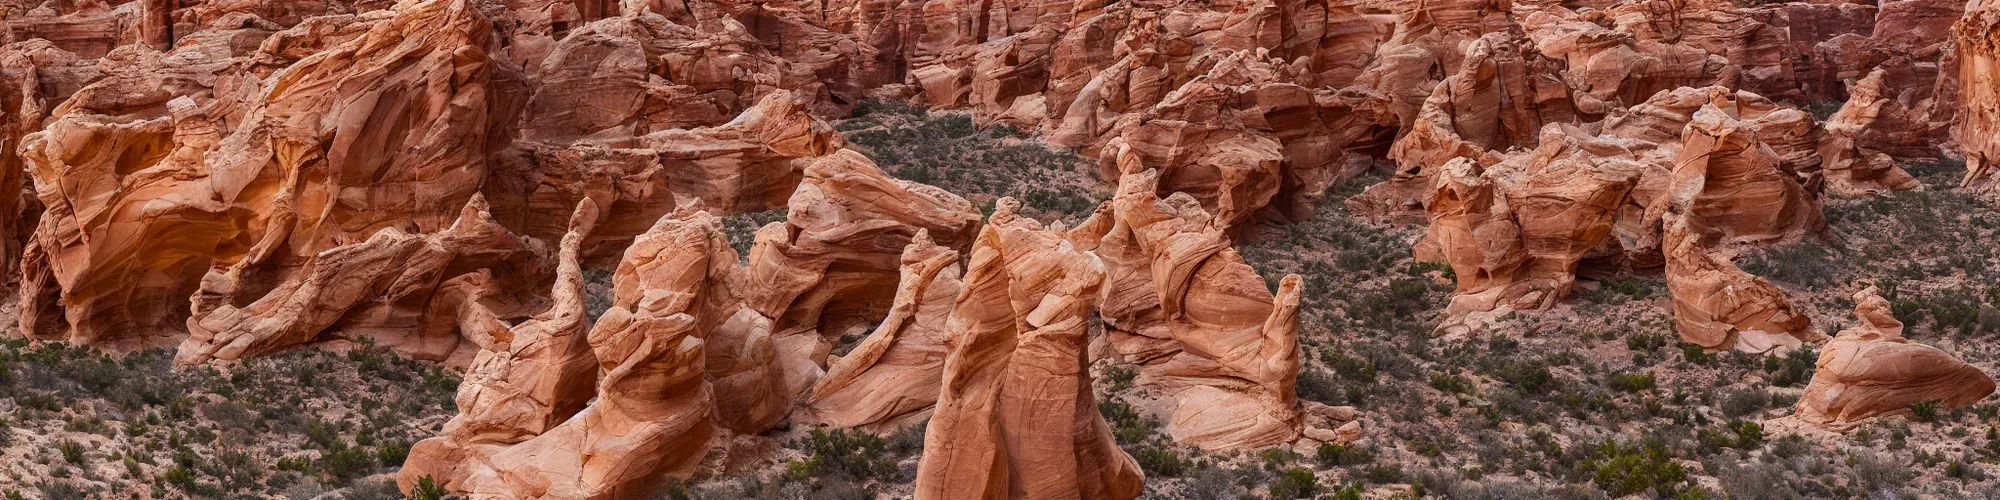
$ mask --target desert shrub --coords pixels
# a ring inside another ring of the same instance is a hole
[[[1763,370],[1769,374],[1772,385],[1782,387],[1791,387],[1809,381],[1817,361],[1817,355],[1816,350],[1809,346],[1793,350],[1782,357],[1765,357]]]
[[[746,213],[727,216],[722,218],[725,234],[728,238],[733,249],[740,255],[747,256],[754,243],[754,237],[757,230],[773,222],[784,221],[788,216],[788,208],[780,208],[763,212]]]
[[[1773,246],[1758,254],[1741,259],[1739,265],[1745,272],[1764,277],[1780,282],[1815,289],[1820,289],[1832,285],[1845,264],[1844,260],[1824,245],[1813,241],[1803,241],[1795,243]]]
[[[800,480],[829,476],[842,477],[855,480],[886,479],[893,477],[896,471],[896,460],[886,455],[887,441],[870,433],[840,429],[815,429],[791,445],[806,452],[808,456],[801,460],[794,460],[788,467],[785,475],[788,480]]]
[[[1303,468],[1291,468],[1280,473],[1277,480],[1269,487],[1270,496],[1271,500],[1286,500],[1310,498],[1319,491],[1318,478],[1312,470]]]
[[[995,126],[980,131],[968,113],[933,113],[914,108],[895,106],[873,106],[836,126],[854,146],[862,150],[884,170],[895,177],[936,186],[961,195],[1011,196],[1023,202],[1025,209],[1079,219],[1094,211],[1101,198],[1094,173],[1094,162],[1066,150],[1054,149],[1035,141],[1022,141],[1021,131],[1008,126]]]
[[[1727,391],[1722,398],[1720,408],[1724,414],[1730,417],[1740,417],[1754,414],[1767,408],[1770,402],[1769,392],[1756,388],[1740,388]]]
[[[365,448],[353,447],[342,449],[325,454],[315,463],[315,469],[331,476],[339,482],[344,482],[363,475],[371,471],[376,466],[375,455],[370,453]]]
[[[1653,389],[1656,383],[1655,376],[1649,373],[1622,373],[1612,375],[1606,382],[1606,386],[1612,389],[1625,392],[1638,392]]]
[[[1362,448],[1331,443],[1323,443],[1316,449],[1315,460],[1323,467],[1336,467],[1364,464],[1374,460],[1373,452]]]
[[[1106,381],[1110,384],[1107,390],[1111,392],[1121,392],[1132,387],[1137,375],[1137,370],[1131,367],[1125,366],[1113,366],[1106,369],[1105,374]]]
[[[377,450],[377,456],[379,463],[385,466],[398,466],[402,464],[406,461],[410,449],[407,444],[400,442],[391,442],[381,445]]]
[[[1343,396],[1340,386],[1321,369],[1309,367],[1301,370],[1296,379],[1296,391],[1299,397],[1306,400],[1329,404],[1340,404],[1348,400]]]
[[[1663,496],[1672,496],[1680,492],[1689,479],[1685,469],[1672,459],[1664,444],[1658,441],[1649,441],[1638,444],[1623,444],[1613,441],[1607,441],[1595,449],[1591,456],[1578,465],[1579,474],[1615,498],[1651,491]]]
[[[1852,453],[1848,459],[1853,472],[1853,477],[1872,491],[1877,490],[1892,490],[1901,487],[1916,475],[1907,464],[1893,456],[1875,451],[1863,449]]]
[[[64,439],[59,445],[59,450],[64,460],[70,463],[80,465],[84,463],[84,450],[81,444],[73,440]]]
[[[1121,401],[1107,400],[1098,402],[1099,410],[1111,428],[1116,441],[1122,445],[1133,445],[1141,443],[1151,436],[1156,425],[1153,420],[1145,417],[1128,404]]]
[[[1170,447],[1164,446],[1142,446],[1132,453],[1137,463],[1146,473],[1148,477],[1178,477],[1194,465],[1193,461],[1182,457],[1179,453]]]
[[[921,452],[925,444],[928,421],[913,425],[909,425],[899,429],[888,438],[888,450],[898,456],[907,456]]]
[[[1935,401],[1916,401],[1909,405],[1912,414],[1918,421],[1925,422],[1933,422],[1939,419],[1940,413],[1940,404]]]
[[[587,317],[593,321],[599,318],[613,306],[614,296],[613,271],[604,269],[586,269],[584,272],[585,310]]]
[[[1738,420],[1734,420],[1718,426],[1699,430],[1696,435],[1699,448],[1707,455],[1725,448],[1749,450],[1761,447],[1763,443],[1763,430],[1761,425],[1755,422]]]
[[[1505,383],[1525,394],[1542,394],[1551,388],[1555,381],[1548,367],[1548,362],[1543,359],[1521,359],[1509,358],[1503,359],[1487,358],[1481,360],[1483,366],[1481,372],[1488,376]]]
[[[449,492],[436,482],[432,476],[426,475],[418,479],[413,486],[409,498],[416,500],[442,500],[450,496]],[[674,480],[671,485],[679,485],[678,480]]]
[[[1473,392],[1474,384],[1469,378],[1455,374],[1439,373],[1431,375],[1430,383],[1433,388],[1448,394],[1461,394]]]

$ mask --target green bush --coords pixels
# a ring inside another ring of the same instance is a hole
[[[60,452],[66,462],[80,465],[84,463],[84,451],[81,444],[73,440],[66,439],[59,444]]]
[[[1192,460],[1185,459],[1176,451],[1168,447],[1143,446],[1132,453],[1133,457],[1149,477],[1178,477],[1195,465]]]
[[[1656,383],[1655,376],[1649,373],[1622,373],[1611,376],[1606,383],[1607,387],[1616,390],[1626,392],[1638,392],[1653,389]]]
[[[787,469],[786,478],[792,480],[801,480],[823,476],[836,476],[855,480],[888,479],[896,473],[896,460],[886,455],[887,441],[870,433],[840,429],[815,429],[792,445],[809,454],[806,459],[794,461]]]
[[[331,452],[324,455],[317,461],[316,468],[322,472],[327,473],[341,483],[364,475],[376,466],[375,457],[364,448],[354,447]]]
[[[1107,400],[1098,402],[1099,410],[1111,428],[1117,443],[1121,445],[1134,445],[1144,442],[1152,434],[1155,424],[1152,420],[1144,417],[1128,404],[1113,400]]]
[[[1651,491],[1663,496],[1675,496],[1689,479],[1685,469],[1673,460],[1663,444],[1651,440],[1641,445],[1624,445],[1608,441],[1600,446],[1593,457],[1583,461],[1578,468],[1593,483],[1613,497],[1621,497]]]
[[[377,451],[377,457],[381,465],[386,466],[399,466],[406,461],[410,449],[408,445],[400,442],[384,443]]]
[[[1739,417],[1751,415],[1767,408],[1770,402],[1769,392],[1756,388],[1742,388],[1728,391],[1723,395],[1720,408],[1725,415],[1731,417]]]
[[[1912,403],[1909,407],[1913,415],[1918,421],[1925,422],[1933,422],[1938,420],[1940,413],[1940,404],[1935,401],[1917,401]]]
[[[1374,453],[1365,449],[1332,443],[1323,443],[1316,450],[1315,459],[1323,467],[1333,467],[1357,465],[1374,461]]]
[[[1713,453],[1724,448],[1748,450],[1760,448],[1763,443],[1763,429],[1761,425],[1753,421],[1733,420],[1718,427],[1707,428],[1697,431],[1697,444],[1704,453]]]
[[[1319,490],[1317,475],[1312,470],[1303,468],[1292,468],[1283,471],[1269,489],[1271,500],[1288,500],[1309,498]]]
[[[1782,357],[1766,357],[1764,363],[1764,371],[1771,374],[1771,384],[1780,387],[1792,387],[1809,381],[1817,362],[1817,353],[1809,346],[1793,350]]]
[[[1473,382],[1465,377],[1455,374],[1440,373],[1431,375],[1430,382],[1432,387],[1448,394],[1464,394],[1471,393],[1474,387]]]
[[[442,500],[449,497],[451,494],[435,481],[433,477],[428,474],[419,478],[413,486],[409,498],[416,500]]]
[[[1111,385],[1106,389],[1110,392],[1121,392],[1132,387],[1134,381],[1137,375],[1137,370],[1133,368],[1125,366],[1113,366],[1106,370],[1105,378]]]

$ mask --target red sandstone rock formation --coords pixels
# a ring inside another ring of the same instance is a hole
[[[825,376],[816,383],[801,409],[805,420],[843,428],[857,428],[881,434],[927,419],[937,400],[945,357],[954,343],[945,322],[961,289],[958,253],[933,242],[926,231],[920,230],[903,251],[900,278],[890,311],[878,327],[844,356],[831,357]]]
[[[44,128],[49,112],[99,74],[92,64],[44,39],[33,39],[0,46],[0,265],[0,269],[18,269],[26,239],[33,232],[34,222],[40,211],[38,206],[28,206],[40,202],[22,194],[26,179],[26,165],[18,150],[26,136]],[[9,272],[6,282],[16,281],[16,276]]]
[[[1889,302],[1878,295],[1875,287],[1856,292],[1854,315],[1860,322],[1857,326],[1841,331],[1820,353],[1814,374],[1794,414],[1804,422],[1834,431],[1845,431],[1865,423],[1874,417],[1906,412],[1914,402],[1931,402],[1946,410],[1970,405],[1993,393],[1996,385],[1991,377],[1942,350],[1903,337],[1903,323],[1892,315]]]
[[[426,475],[448,490],[475,498],[631,498],[651,492],[670,476],[687,478],[704,455],[714,431],[712,417],[714,401],[704,368],[703,339],[729,303],[724,285],[734,265],[734,252],[720,232],[720,221],[704,212],[664,218],[630,247],[614,276],[614,306],[591,326],[583,309],[581,247],[597,216],[594,202],[584,201],[577,211],[571,232],[564,237],[554,305],[528,322],[497,333],[493,346],[481,351],[458,394],[460,414],[447,424],[443,434],[416,444],[397,479],[405,491]]]
[[[1194,198],[1180,192],[1163,200],[1156,194],[1160,173],[1142,168],[1137,154],[1128,149],[1120,151],[1125,170],[1116,199],[1070,234],[1075,244],[1098,255],[1104,262],[1107,283],[1099,304],[1114,350],[1141,368],[1145,383],[1170,393],[1176,402],[1167,431],[1177,442],[1215,450],[1255,449],[1291,442],[1299,437],[1302,427],[1294,385],[1299,368],[1297,310],[1301,283],[1297,276],[1286,276],[1275,295],[1266,288],[1265,281],[1232,249],[1226,222],[1205,212]]]
[[[135,347],[170,343],[188,314],[188,298],[216,254],[246,252],[236,219],[260,216],[252,206],[234,211],[212,181],[216,176],[204,153],[219,144],[230,126],[242,120],[253,78],[229,72],[245,54],[226,42],[238,34],[252,37],[270,32],[249,28],[235,31],[210,31],[200,38],[217,44],[189,43],[167,54],[142,45],[126,45],[98,62],[105,73],[47,113],[44,129],[24,137],[19,147],[44,210],[23,258],[20,318],[23,331],[34,337],[105,347]]]
[[[1826,336],[1812,326],[1809,318],[1793,307],[1779,288],[1762,278],[1744,272],[1731,263],[1727,244],[1798,237],[1808,224],[1800,220],[1817,221],[1818,207],[1805,201],[1796,182],[1777,168],[1779,161],[1758,140],[1752,124],[1712,104],[1699,110],[1687,129],[1663,205],[1664,243],[1668,287],[1673,296],[1675,322],[1683,340],[1711,350],[1733,349],[1748,352],[1765,352],[1823,340]]]
[[[837,151],[844,142],[827,124],[808,115],[808,104],[797,94],[774,90],[727,122],[710,127],[666,128],[634,137],[626,131],[635,124],[628,123],[603,136],[577,139],[572,142],[519,142],[484,189],[508,208],[495,216],[512,227],[523,227],[528,235],[545,238],[560,234],[561,221],[549,215],[588,196],[604,199],[609,208],[604,226],[586,247],[593,257],[614,254],[659,217],[682,206],[696,204],[719,213],[758,212],[781,206],[803,179],[806,166],[819,157]],[[562,109],[591,108],[589,104],[570,102]],[[666,111],[668,115],[688,117],[685,113]]]
[[[1469,158],[1486,167],[1497,163],[1509,149],[1534,146],[1544,124],[1579,122],[1579,118],[1568,89],[1558,78],[1562,63],[1542,57],[1523,37],[1508,33],[1490,33],[1470,43],[1455,74],[1442,80],[1424,101],[1411,125],[1390,150],[1388,157],[1397,162],[1396,176],[1351,201],[1350,206],[1380,216],[1421,206],[1419,201],[1438,169],[1453,158]]]
[[[1922,189],[1922,184],[1900,168],[1889,154],[1865,145],[1889,141],[1868,139],[1885,134],[1914,135],[1916,144],[1926,143],[1936,130],[1929,129],[1925,119],[1908,116],[1912,109],[1901,104],[1886,85],[1886,72],[1878,68],[1849,88],[1849,101],[1824,124],[1828,136],[1819,149],[1824,168],[1825,189],[1832,194],[1854,196],[1880,191]]]
[[[971,203],[942,189],[890,177],[854,150],[841,150],[812,163],[789,203],[788,220],[759,229],[745,270],[734,287],[745,308],[716,331],[710,365],[725,400],[720,406],[722,424],[740,433],[757,433],[778,424],[791,412],[793,400],[806,392],[825,372],[831,350],[844,335],[862,335],[889,313],[897,290],[901,254],[918,232],[925,232],[941,246],[953,250],[969,244],[979,218]]]
[[[1132,499],[1142,492],[1142,474],[1133,459],[1117,447],[1090,393],[1086,331],[1091,306],[1104,278],[1104,265],[1091,255],[1075,248],[1062,234],[1016,214],[1019,202],[1003,197],[972,248],[964,284],[947,324],[957,341],[944,363],[942,389],[930,424],[916,482],[916,499],[1024,498]]]
[[[1438,174],[1427,202],[1431,222],[1424,241],[1417,246],[1418,259],[1449,263],[1457,279],[1457,288],[1439,330],[1456,336],[1478,330],[1486,320],[1514,311],[1549,308],[1570,294],[1582,260],[1609,242],[1615,221],[1646,166],[1627,157],[1599,155],[1620,150],[1619,142],[1586,135],[1570,126],[1552,125],[1543,130],[1540,147],[1530,153],[1510,155],[1489,169],[1468,158],[1453,159]]]
[[[1263,218],[1308,218],[1327,189],[1387,158],[1399,175],[1353,203],[1369,214],[1428,214],[1419,258],[1449,262],[1460,282],[1442,331],[1477,328],[1480,316],[1549,307],[1567,294],[1581,269],[1666,268],[1682,335],[1706,347],[1766,351],[1816,336],[1776,288],[1729,263],[1740,247],[1795,240],[1821,228],[1817,197],[1919,187],[1895,158],[1928,155],[1948,122],[1970,163],[1966,186],[1990,188],[1995,155],[1992,7],[1977,2],[1945,38],[1962,5],[1946,0],[1743,7],[1722,0],[1538,3],[1501,0],[1157,3],[581,0],[226,1],[0,3],[0,265],[18,262],[23,334],[111,348],[180,344],[182,362],[228,361],[334,338],[372,338],[409,356],[472,366],[466,416],[413,470],[433,470],[460,491],[493,496],[627,496],[699,459],[709,420],[741,434],[772,429],[807,395],[806,420],[882,432],[921,419],[933,404],[954,429],[925,467],[924,494],[1120,497],[1136,494],[1137,471],[1108,442],[1079,383],[1081,357],[1081,328],[1099,272],[1110,343],[1176,398],[1169,430],[1178,441],[1223,450],[1283,444],[1306,432],[1293,391],[1298,280],[1285,279],[1275,294],[1229,247],[1229,237]],[[940,189],[888,178],[826,125],[864,97],[902,98],[1024,128],[1096,158],[1121,196],[1062,243],[1010,212],[996,218],[964,284],[953,268],[979,226],[972,204]],[[763,229],[743,271],[716,241],[712,218],[669,216],[694,206],[721,214],[773,209],[786,202],[789,220]],[[617,308],[593,329],[577,313],[576,273],[622,255]],[[1004,383],[1059,386],[1058,412]],[[1823,125],[1798,107],[1845,96],[1847,104]],[[1053,424],[1073,429],[1066,442],[1020,430]],[[838,359],[833,346],[872,327],[875,333]],[[1053,298],[1043,306],[1015,301],[1008,290]],[[563,259],[553,264],[546,242],[562,239]],[[33,200],[12,197],[32,181]]]
[[[1968,168],[1961,186],[1984,192],[1995,192],[1997,175],[1996,162],[2000,162],[2000,76],[1996,76],[1996,68],[2000,68],[2000,18],[2000,2],[1969,2],[1964,17],[1952,28],[1958,66],[1948,71],[1956,71],[1958,105],[1956,119],[1950,132],[1966,162]]]

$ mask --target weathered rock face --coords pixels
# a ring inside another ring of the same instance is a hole
[[[1649,0],[1612,5],[1603,12],[1615,30],[1629,34],[1641,44],[1652,43],[1677,45],[1705,52],[1706,64],[1720,63],[1715,71],[1710,72],[1713,84],[1756,93],[1777,99],[1796,102],[1801,96],[1795,81],[1794,54],[1785,30],[1772,24],[1776,12],[1766,9],[1745,9],[1725,0],[1698,0],[1692,1]]]
[[[285,281],[251,301],[231,294],[201,295],[196,305],[197,314],[188,321],[190,336],[181,344],[176,362],[184,365],[236,359],[276,352],[310,342],[336,322],[342,322],[347,333],[370,333],[375,340],[405,355],[465,366],[480,348],[491,344],[486,331],[412,328],[430,313],[449,318],[459,313],[431,302],[442,277],[476,279],[495,286],[464,303],[533,304],[534,295],[503,297],[508,292],[544,283],[549,253],[542,241],[515,236],[493,220],[484,198],[476,196],[451,227],[431,235],[412,235],[394,227],[383,228],[364,242],[332,248],[312,256],[295,277]],[[522,317],[524,310],[504,307],[496,316],[502,318]]]
[[[44,39],[33,39],[0,46],[0,265],[0,269],[17,269],[27,237],[32,234],[39,207],[23,206],[39,203],[30,196],[21,196],[26,179],[26,165],[18,150],[26,136],[42,129],[50,111],[99,75],[94,65]],[[10,272],[7,282],[16,278]]]
[[[1947,0],[1911,0],[1882,3],[1875,13],[1860,4],[1787,5],[1793,42],[1808,66],[1799,72],[1801,86],[1811,101],[1847,101],[1851,107],[1864,92],[1872,95],[1858,103],[1870,126],[1854,131],[1861,147],[1887,152],[1898,157],[1926,157],[1935,155],[1955,112],[1955,93],[1939,91],[1953,68],[1945,68],[1953,23],[1961,18],[1967,3]],[[1886,77],[1871,77],[1875,72],[1886,72]],[[1860,87],[1883,85],[1887,86],[1864,90]],[[1800,15],[1811,10],[1821,15]]]
[[[925,450],[919,466],[915,496],[920,499],[1078,498],[1131,500],[1142,492],[1142,474],[1133,459],[1117,447],[1092,397],[1085,334],[1091,307],[1104,278],[1104,265],[1091,255],[1078,250],[1061,235],[1015,213],[1019,202],[1003,197],[972,248],[964,285],[947,323],[956,343],[945,359],[941,393],[927,431]]]
[[[888,314],[897,290],[903,250],[921,230],[946,249],[965,248],[978,224],[978,211],[961,197],[931,186],[891,178],[858,152],[842,149],[811,164],[790,201],[787,221],[759,229],[745,270],[735,288],[746,310],[720,327],[714,340],[718,354],[711,354],[711,370],[716,374],[718,390],[728,398],[721,404],[724,425],[741,433],[758,433],[780,423],[791,412],[791,404],[823,375],[832,349],[845,334],[861,335]]]
[[[189,43],[167,54],[143,45],[124,46],[98,63],[107,72],[46,114],[46,127],[23,138],[19,148],[44,209],[24,256],[21,317],[22,330],[32,336],[114,349],[169,344],[189,312],[187,298],[217,252],[243,252],[244,243],[232,240],[241,230],[231,218],[252,216],[247,212],[233,212],[214,189],[204,155],[244,113],[243,94],[251,90],[244,77],[226,72],[248,47]],[[227,41],[231,34],[210,30],[207,41]]]
[[[2000,68],[2000,34],[2000,2],[1969,2],[1964,17],[1952,28],[1958,66],[1950,71],[1956,71],[1958,108],[1951,134],[1967,163],[1967,174],[1961,186],[1985,192],[1992,192],[2000,182],[2000,170],[1996,170],[1995,162],[2000,162],[2000,77],[1995,77]]]
[[[921,229],[903,251],[900,277],[890,311],[879,326],[844,356],[831,357],[825,376],[815,383],[801,409],[805,420],[843,428],[857,428],[883,434],[927,419],[938,398],[945,356],[954,344],[946,322],[961,288],[958,252],[938,245]]]
[[[1580,121],[1566,85],[1558,79],[1563,63],[1543,57],[1528,41],[1514,33],[1491,33],[1474,40],[1461,58],[1457,72],[1441,81],[1424,101],[1407,131],[1395,142],[1388,156],[1398,164],[1395,178],[1371,188],[1349,204],[1364,211],[1384,215],[1416,206],[1439,168],[1452,158],[1468,158],[1485,167],[1495,164],[1512,148],[1533,146],[1544,124],[1571,123]]]
[[[1296,275],[1285,278],[1275,296],[1265,287],[1265,280],[1236,253],[1226,235],[1226,222],[1205,212],[1193,197],[1178,193],[1163,200],[1156,194],[1160,173],[1142,168],[1137,153],[1121,150],[1125,169],[1116,199],[1071,234],[1075,244],[1094,253],[1104,262],[1107,284],[1100,302],[1101,314],[1115,351],[1141,368],[1145,383],[1173,394],[1176,404],[1167,431],[1177,442],[1215,450],[1254,449],[1294,441],[1302,430],[1294,384],[1299,370],[1297,310],[1301,283]]]
[[[1903,143],[1925,144],[1936,130],[1929,129],[1928,118],[1910,116],[1913,110],[1899,103],[1899,98],[1889,94],[1886,72],[1879,67],[1849,88],[1849,101],[1825,123],[1827,138],[1822,142],[1819,152],[1823,160],[1825,188],[1831,194],[1853,196],[1883,191],[1921,189],[1922,183],[1895,165],[1890,155],[1864,144]],[[1915,140],[1875,139],[1881,135],[1906,135]]]
[[[1510,155],[1489,169],[1468,158],[1452,159],[1437,175],[1426,203],[1431,221],[1424,241],[1417,246],[1418,259],[1449,263],[1457,279],[1457,288],[1438,331],[1455,335],[1476,331],[1485,320],[1513,311],[1548,308],[1570,294],[1582,260],[1610,241],[1616,218],[1647,166],[1624,156],[1609,155],[1624,144],[1588,135],[1572,127],[1552,124],[1543,130],[1540,147],[1530,153]]]
[[[728,305],[726,281],[736,262],[716,218],[704,212],[664,218],[633,243],[614,276],[614,305],[592,326],[584,313],[581,246],[596,220],[595,203],[587,200],[577,209],[572,230],[564,237],[553,306],[519,326],[498,331],[492,346],[480,352],[458,394],[460,414],[447,423],[442,435],[417,443],[397,479],[406,492],[427,475],[446,489],[475,498],[630,498],[651,492],[671,476],[685,478],[693,473],[715,432],[712,421],[714,400],[704,367],[703,339]]]
[[[1686,146],[1682,138],[1698,111],[1713,106],[1739,122],[1736,126],[1747,129],[1761,145],[1751,150],[1768,151],[1776,163],[1776,171],[1751,169],[1737,173],[1748,177],[1717,186],[1718,192],[1701,195],[1708,200],[1730,200],[1734,194],[1762,193],[1703,209],[1730,219],[1721,230],[1733,235],[1728,241],[1731,245],[1772,243],[1819,231],[1825,224],[1811,186],[1821,185],[1821,158],[1814,153],[1828,143],[1811,116],[1800,110],[1776,104],[1756,94],[1719,87],[1682,88],[1656,94],[1652,99],[1621,114],[1612,114],[1601,125],[1601,138],[1615,146],[1597,149],[1601,155],[1633,158],[1648,166],[1621,213],[1614,231],[1625,261],[1633,268],[1657,268],[1664,264],[1662,220],[1675,184],[1673,179]],[[1733,203],[1768,204],[1755,212],[1732,212]]]
[[[844,141],[829,126],[809,115],[804,95],[774,90],[727,122],[708,127],[666,128],[634,137],[627,132],[637,124],[616,125],[605,135],[562,139],[569,142],[522,141],[504,159],[484,190],[509,208],[495,215],[511,227],[522,227],[530,237],[553,238],[562,233],[562,221],[552,215],[584,198],[601,198],[609,208],[603,227],[585,247],[594,258],[615,254],[662,215],[694,203],[719,213],[757,212],[782,206],[804,177],[805,167],[818,157],[837,151]],[[592,105],[570,102],[559,109],[590,110]],[[538,94],[531,109],[547,106]],[[669,116],[689,116],[676,111],[662,111]]]
[[[1753,125],[1713,105],[1703,107],[1689,123],[1663,205],[1664,244],[1668,288],[1673,296],[1675,322],[1683,340],[1713,350],[1733,349],[1751,353],[1791,348],[1826,337],[1812,326],[1810,319],[1792,306],[1779,288],[1762,278],[1745,273],[1731,262],[1724,244],[1798,237],[1804,226],[1797,222],[1809,215],[1817,219],[1817,205],[1804,204],[1795,181],[1778,170],[1778,159],[1757,138]]]
[[[1946,410],[1970,405],[1993,393],[1996,385],[1991,377],[1942,350],[1903,337],[1903,324],[1891,314],[1890,304],[1870,287],[1855,294],[1857,326],[1841,331],[1820,353],[1815,372],[1800,401],[1795,415],[1804,422],[1834,431],[1845,431],[1865,423],[1874,417],[1905,412],[1915,402],[1931,402]]]

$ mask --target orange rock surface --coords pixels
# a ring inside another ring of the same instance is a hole
[[[787,221],[771,223],[758,231],[745,268],[733,286],[743,303],[743,310],[719,327],[714,340],[718,354],[711,354],[711,369],[725,398],[721,410],[724,425],[741,433],[757,433],[775,426],[791,413],[793,403],[824,375],[831,350],[844,334],[864,334],[893,309],[904,249],[921,231],[946,249],[962,248],[970,242],[978,221],[978,212],[963,198],[932,186],[889,177],[864,156],[852,150],[840,150],[807,166],[803,179],[790,201]]]
[[[1824,340],[1825,335],[1813,327],[1809,318],[1791,304],[1781,289],[1764,279],[1744,272],[1732,263],[1724,245],[1729,242],[1798,236],[1803,219],[1817,221],[1818,207],[1805,201],[1797,184],[1778,169],[1779,160],[1760,144],[1752,125],[1722,108],[1710,104],[1695,113],[1694,121],[1688,127],[1664,203],[1664,243],[1667,283],[1673,298],[1675,323],[1682,340],[1712,350],[1732,349],[1749,352],[1764,352]]]
[[[1931,402],[1943,411],[1966,406],[1981,400],[1994,392],[1995,384],[1990,376],[1942,350],[1903,337],[1904,324],[1892,315],[1889,302],[1878,295],[1876,288],[1870,287],[1855,294],[1854,315],[1860,324],[1841,332],[1825,346],[1819,357],[1813,377],[1802,396],[1795,414],[1804,422],[1830,430],[1841,431],[1852,429],[1878,416],[1905,412],[1916,402]]]
[[[958,253],[935,243],[925,230],[920,230],[903,251],[899,281],[890,311],[878,327],[843,356],[831,357],[825,376],[816,382],[801,408],[806,420],[844,428],[856,428],[883,433],[926,420],[937,401],[945,358],[954,343],[946,322],[961,288]]]
[[[597,216],[594,202],[584,201],[575,214],[576,224],[564,238],[553,307],[522,324],[496,333],[493,346],[480,352],[458,393],[459,412],[439,436],[417,443],[396,479],[406,490],[426,476],[444,488],[475,498],[632,498],[652,492],[670,476],[685,478],[693,473],[714,434],[712,390],[704,369],[703,337],[720,321],[727,289],[723,286],[734,265],[734,254],[720,232],[720,221],[705,212],[665,217],[628,249],[614,277],[614,306],[592,325],[584,313],[581,247]]]
[[[1115,351],[1141,368],[1145,383],[1171,393],[1176,403],[1166,429],[1176,442],[1217,450],[1255,449],[1291,442],[1299,437],[1302,427],[1294,385],[1299,370],[1297,313],[1301,281],[1295,274],[1284,278],[1274,296],[1261,277],[1235,252],[1226,234],[1227,222],[1207,213],[1194,198],[1181,192],[1162,200],[1156,193],[1160,172],[1141,169],[1138,154],[1122,150],[1125,168],[1117,197],[1095,215],[1105,220],[1086,221],[1072,235],[1073,240],[1102,259],[1107,280],[1099,307]]]
[[[1142,492],[1142,473],[1133,459],[1117,446],[1091,395],[1085,332],[1090,311],[1105,277],[1105,266],[1094,256],[1076,249],[1062,234],[1016,214],[1019,202],[1003,197],[972,247],[963,287],[946,324],[957,342],[945,358],[941,391],[929,425],[917,476],[916,499],[1027,498],[1134,499]]]

